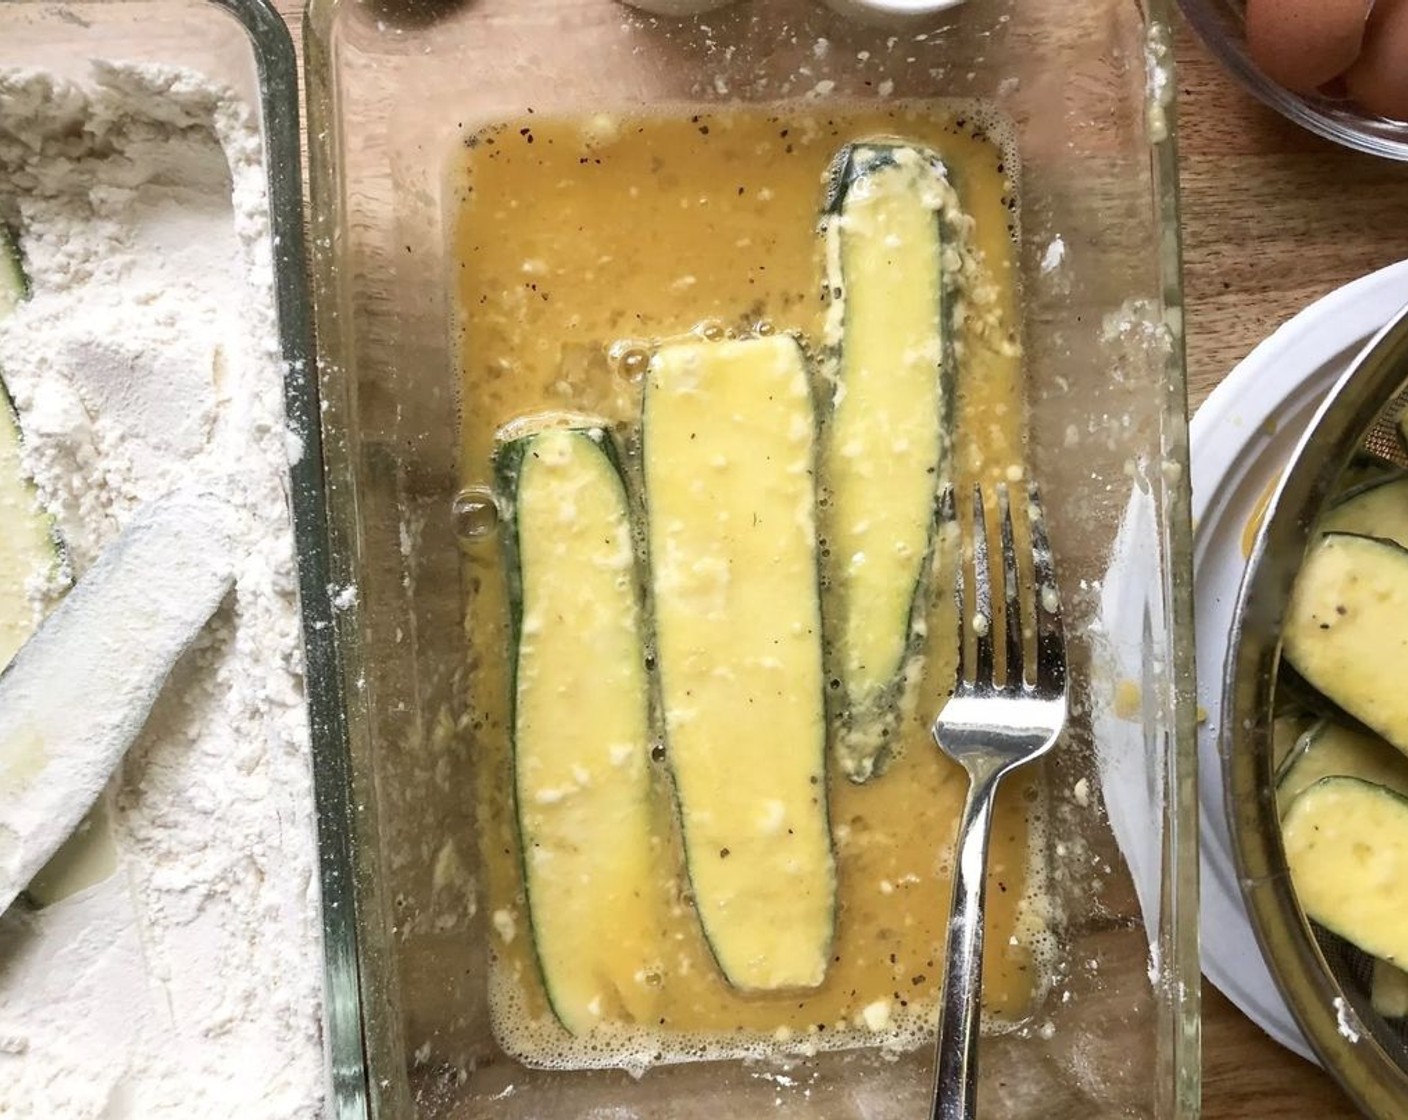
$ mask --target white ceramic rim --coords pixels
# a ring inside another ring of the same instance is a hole
[[[1311,1061],[1316,1060],[1283,999],[1262,956],[1243,904],[1234,861],[1225,806],[1222,761],[1217,747],[1227,638],[1246,560],[1241,547],[1245,527],[1263,493],[1279,475],[1319,403],[1348,364],[1408,299],[1408,260],[1352,282],[1308,306],[1259,344],[1222,382],[1193,417],[1190,427],[1198,702],[1206,717],[1199,726],[1202,970],[1209,980],[1277,1042]]]

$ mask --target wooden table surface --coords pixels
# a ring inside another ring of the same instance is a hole
[[[1305,132],[1259,104],[1232,82],[1184,25],[1176,35],[1190,406],[1195,409],[1232,366],[1269,332],[1308,303],[1352,279],[1408,256],[1408,168],[1347,151]],[[1203,984],[1203,1039],[1204,1117],[1208,1120],[1335,1120],[1359,1115],[1328,1075],[1275,1044],[1208,983]],[[274,0],[299,40],[302,0]]]

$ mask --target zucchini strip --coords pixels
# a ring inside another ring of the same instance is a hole
[[[1291,758],[1277,783],[1276,793],[1283,810],[1302,792],[1323,778],[1337,776],[1353,777],[1392,789],[1408,797],[1408,759],[1377,736],[1323,719],[1307,731],[1300,739]]]
[[[1408,800],[1383,787],[1350,777],[1333,777],[1320,780],[1294,800],[1282,823],[1287,862],[1299,901],[1308,916],[1371,955],[1398,966],[1408,963],[1408,924],[1403,919],[1403,884],[1408,881]]]
[[[953,378],[949,299],[943,272],[948,239],[944,213],[956,200],[944,167],[933,154],[895,142],[853,144],[838,157],[825,225],[829,284],[833,300],[830,334],[834,391],[821,468],[830,503],[826,523],[835,618],[829,619],[836,673],[843,685],[843,728],[837,744],[839,765],[851,780],[864,781],[884,765],[888,737],[905,689],[923,633],[934,536],[936,499],[949,470],[946,432]]]
[[[1273,725],[1273,765],[1278,783],[1284,779],[1298,752],[1297,748],[1301,746],[1303,733],[1308,730],[1311,721],[1299,715],[1286,715],[1276,716]]]
[[[4,667],[33,632],[38,622],[29,593],[31,582],[53,572],[62,561],[52,521],[41,507],[33,486],[21,469],[22,439],[17,415],[0,371],[0,670]],[[0,225],[0,321],[7,317],[28,293],[17,246],[9,231]]]
[[[1385,538],[1408,548],[1408,476],[1399,474],[1380,481],[1364,484],[1336,502],[1321,518],[1318,526],[1322,533],[1338,532]]]
[[[627,494],[609,438],[602,428],[556,428],[521,436],[498,446],[496,470],[503,502],[515,662],[512,736],[517,817],[533,946],[550,1007],[571,1033],[584,1034],[603,1019],[643,1021],[652,1014],[654,994],[647,982],[660,933],[663,897],[652,845],[649,696]]]
[[[814,988],[825,976],[834,931],[836,881],[828,825],[825,767],[826,741],[814,488],[815,416],[804,356],[794,338],[775,336],[732,341],[674,343],[658,349],[647,372],[643,412],[643,453],[659,685],[690,881],[702,930],[725,979],[738,990]]]
[[[72,833],[146,723],[170,673],[233,586],[238,550],[232,536],[233,511],[224,498],[188,487],[145,503],[0,675],[0,910],[4,910],[62,845]],[[153,584],[151,573],[172,556],[179,556],[181,579]],[[144,639],[139,648],[128,649],[120,639],[137,625]]]
[[[63,566],[63,547],[53,520],[41,506],[34,488],[21,470],[22,431],[0,368],[0,671],[7,665],[36,629],[39,621],[29,595],[31,580],[51,579]],[[49,906],[106,877],[116,865],[104,800],[100,800],[75,831],[30,882],[24,893],[35,907]],[[0,225],[0,320],[6,318],[29,294],[17,243],[11,232]]]
[[[1408,752],[1408,693],[1403,689],[1402,668],[1408,661],[1408,551],[1389,540],[1351,534],[1327,533],[1310,549],[1299,573],[1283,625],[1283,652],[1302,677],[1328,698],[1402,751]]]

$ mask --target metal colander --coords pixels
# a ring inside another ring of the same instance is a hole
[[[1396,395],[1380,413],[1362,440],[1361,454],[1400,470],[1408,469],[1408,451],[1400,431],[1399,421],[1408,411],[1408,390]]]
[[[1373,1009],[1371,997],[1374,958],[1343,938],[1311,921],[1309,926],[1327,966],[1338,982],[1357,1017],[1401,1069],[1408,1070],[1408,1018],[1386,1018]],[[1400,422],[1408,413],[1408,389],[1397,394],[1378,414],[1364,436],[1341,477],[1340,492],[1350,488],[1346,476],[1353,472],[1355,480],[1366,474],[1381,477],[1408,471],[1408,444],[1403,435]],[[1408,1101],[1401,1106],[1408,1110]],[[1349,723],[1353,717],[1343,717]]]
[[[1366,1114],[1387,1120],[1408,1116],[1408,1020],[1387,1019],[1374,1011],[1370,997],[1374,959],[1336,935],[1307,921],[1298,905],[1285,862],[1274,784],[1273,716],[1296,683],[1279,662],[1281,619],[1320,510],[1355,480],[1408,469],[1408,450],[1397,423],[1408,409],[1408,308],[1376,337],[1331,390],[1293,454],[1258,534],[1240,590],[1229,641],[1221,738],[1228,816],[1244,900],[1270,969],[1302,1030],[1322,1061]]]
[[[1338,982],[1357,1018],[1400,1070],[1408,1071],[1408,1019],[1384,1017],[1374,1010],[1370,997],[1374,959],[1349,942],[1315,923],[1309,923],[1314,937],[1328,968]],[[1400,1101],[1395,1115],[1400,1117],[1408,1106],[1408,1101]]]

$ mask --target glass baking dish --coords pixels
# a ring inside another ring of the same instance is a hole
[[[81,0],[57,5],[39,0],[8,0],[0,6],[0,68],[40,67],[78,79],[87,78],[93,61],[150,62],[188,69],[227,86],[256,110],[264,145],[280,350],[285,366],[285,406],[291,429],[301,435],[304,454],[290,464],[289,489],[297,545],[299,589],[315,771],[324,916],[329,1056],[334,1097],[364,1111],[365,1079],[350,907],[338,904],[349,888],[344,719],[331,627],[326,518],[316,383],[313,375],[311,317],[304,224],[296,54],[286,25],[264,0]]]
[[[354,914],[371,1113],[382,1117],[749,1116],[777,1108],[797,1117],[921,1116],[930,1092],[930,1048],[897,1056],[860,1048],[794,1059],[657,1066],[638,1079],[618,1070],[553,1072],[527,1068],[502,1052],[489,1027],[486,972],[492,927],[475,836],[471,724],[461,697],[465,657],[459,550],[452,511],[461,482],[447,162],[475,129],[532,111],[548,116],[749,102],[852,105],[882,98],[986,100],[1011,119],[1021,165],[1018,209],[1030,471],[1043,483],[1059,565],[1076,684],[1069,732],[1044,775],[1051,802],[1049,848],[1063,962],[1045,1001],[1024,1028],[983,1038],[980,1095],[985,1116],[1063,1118],[1196,1116],[1199,1105],[1199,993],[1187,450],[1171,62],[1165,5],[1124,0],[986,0],[917,22],[874,26],[812,0],[756,0],[681,19],[649,16],[609,0],[311,0],[305,23],[315,300],[335,588],[346,589],[335,617],[349,717],[355,875],[352,890],[326,901]]]

